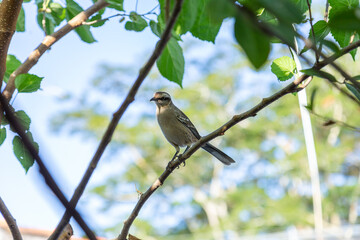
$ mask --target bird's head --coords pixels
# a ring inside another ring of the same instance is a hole
[[[152,98],[151,97],[150,101],[154,101],[158,107],[162,107],[167,106],[171,103],[171,97],[168,93],[164,92],[156,92]]]

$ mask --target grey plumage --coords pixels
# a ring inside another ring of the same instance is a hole
[[[195,142],[201,138],[201,137],[194,125],[186,115],[172,103],[171,98],[169,94],[165,92],[156,92],[153,97],[150,101],[154,101],[156,103],[157,109],[156,113],[158,122],[161,129],[164,135],[169,142],[173,145],[176,150],[176,152],[172,159],[172,160],[177,157],[181,147],[188,147],[185,151]],[[219,160],[226,165],[230,165],[230,164],[235,162],[233,159],[223,152],[209,143],[207,143],[201,147]]]

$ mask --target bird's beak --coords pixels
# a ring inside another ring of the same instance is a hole
[[[156,99],[154,97],[149,100],[151,101],[156,101]]]

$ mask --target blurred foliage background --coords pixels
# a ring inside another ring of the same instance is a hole
[[[205,151],[199,150],[187,161],[186,166],[176,170],[159,190],[146,204],[135,224],[132,234],[145,239],[188,239],[231,239],[239,235],[281,231],[294,226],[300,229],[313,227],[313,215],[310,179],[297,96],[288,95],[273,104],[255,117],[242,122],[212,142],[236,160],[236,164],[226,168]],[[149,101],[155,91],[164,90],[171,94],[176,105],[182,109],[197,127],[203,136],[219,127],[233,116],[246,110],[265,97],[283,86],[270,71],[269,62],[260,73],[249,69],[247,61],[232,42],[221,37],[209,55],[203,57],[201,46],[198,41],[187,41],[183,46],[186,59],[186,72],[183,90],[171,82],[163,81],[155,69],[138,94],[137,101],[131,105],[118,127],[101,168],[111,169],[105,180],[96,184],[90,191],[91,197],[86,201],[97,201],[99,217],[111,218],[111,223],[99,231],[112,236],[118,232],[137,200],[137,190],[145,191],[163,171],[174,152],[173,147],[165,140],[156,122],[155,107]],[[360,133],[312,114],[312,120],[319,166],[323,205],[324,227],[358,222],[357,208],[359,193]],[[99,141],[108,123],[113,108],[120,102],[136,75],[135,65],[119,66],[104,63],[98,67],[98,73],[92,80],[90,85],[84,89],[81,98],[69,95],[61,100],[64,104],[74,106],[70,109],[64,107],[64,111],[53,117],[51,124],[53,130],[65,134],[81,135],[85,141]],[[315,78],[308,88],[308,96],[316,90],[313,112],[321,116],[342,121],[355,126],[360,120],[359,109],[322,79]],[[341,65],[355,76],[360,70],[349,54],[340,59]],[[272,52],[273,59],[287,51],[280,46]],[[340,79],[339,75],[330,69],[325,69]]]

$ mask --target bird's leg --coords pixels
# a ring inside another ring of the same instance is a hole
[[[184,154],[185,154],[190,147],[191,146],[187,146],[183,153],[178,155],[178,159],[179,158]],[[185,160],[183,160],[182,163],[183,163],[183,167],[185,167],[186,163],[185,165]]]
[[[178,148],[177,146],[176,151],[174,155],[170,161],[169,162],[166,168],[170,168],[170,166],[173,161],[177,156],[178,158],[178,154],[180,150],[179,146]]]

